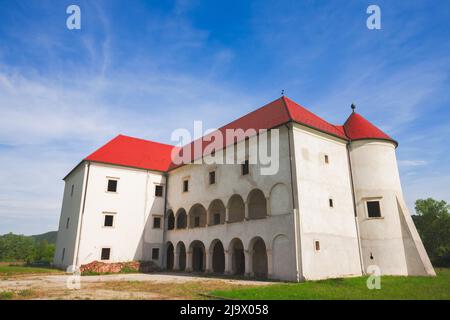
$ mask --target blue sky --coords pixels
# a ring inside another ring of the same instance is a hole
[[[203,120],[206,128],[218,127],[278,97],[283,88],[289,97],[333,123],[343,123],[350,112],[350,103],[355,102],[358,111],[400,142],[397,153],[405,197],[411,209],[415,199],[429,196],[450,201],[450,78],[450,1],[244,1],[240,0],[214,1],[22,1],[0,0],[0,234],[8,232],[34,234],[57,229],[64,185],[62,179],[82,158],[119,133],[170,143],[170,133],[178,127],[192,129],[194,120]],[[381,7],[382,30],[368,30],[366,9],[372,3]],[[81,30],[68,30],[66,9],[72,3],[81,7]]]

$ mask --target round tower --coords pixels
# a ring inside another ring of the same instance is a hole
[[[350,138],[349,149],[350,164],[353,182],[357,219],[364,272],[368,272],[368,266],[376,266],[382,274],[402,275],[415,274],[433,274],[434,272],[404,201],[395,153],[397,142],[354,111],[354,106],[352,105],[353,112],[344,125],[345,134]]]

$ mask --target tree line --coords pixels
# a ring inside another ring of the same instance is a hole
[[[0,261],[22,261],[31,264],[39,263],[46,264],[52,263],[55,250],[55,243],[49,243],[46,239],[40,240],[36,240],[34,236],[17,235],[12,233],[9,233],[4,235],[0,236]]]

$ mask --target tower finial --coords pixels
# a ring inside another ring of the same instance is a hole
[[[351,105],[352,113],[354,113],[356,108],[355,104],[353,102]]]
[[[281,95],[284,96],[284,91],[286,90],[282,89],[281,91]]]

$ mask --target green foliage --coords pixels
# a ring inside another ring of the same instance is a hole
[[[9,300],[13,298],[14,294],[13,292],[3,291],[1,292],[0,293],[0,300]]]
[[[55,244],[49,244],[47,240],[37,240],[32,236],[16,235],[12,233],[0,236],[0,261],[24,261],[31,264],[38,263],[49,264],[52,262],[55,250]]]
[[[427,200],[420,199],[416,201],[415,208],[417,215],[412,217],[432,263],[436,266],[445,267],[450,267],[450,205],[443,201],[438,201],[431,198],[425,199]]]

